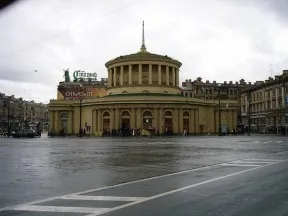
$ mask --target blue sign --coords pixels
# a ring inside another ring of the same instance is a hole
[[[288,96],[286,96],[286,104],[288,104]]]

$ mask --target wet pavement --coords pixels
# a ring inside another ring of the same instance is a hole
[[[89,214],[98,215],[237,215],[244,211],[243,206],[255,202],[256,207],[260,201],[273,203],[278,209],[278,213],[288,214],[288,207],[276,205],[275,201],[287,204],[288,178],[287,162],[288,156],[288,137],[273,136],[229,137],[214,137],[177,137],[165,138],[159,137],[151,138],[147,137],[119,138],[62,138],[8,139],[0,138],[0,215],[85,215]],[[253,195],[247,196],[248,191],[259,190]],[[284,194],[279,198],[275,198],[275,192]]]

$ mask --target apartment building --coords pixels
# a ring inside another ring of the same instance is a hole
[[[25,101],[21,98],[17,98],[13,95],[9,96],[4,94],[5,93],[0,93],[0,132],[8,132],[8,124],[11,131],[26,127],[27,128],[32,127],[32,128],[40,122],[43,126],[48,125],[48,109],[46,105],[41,103],[37,103],[33,101]]]
[[[191,79],[187,80],[184,82],[182,82],[182,92],[181,94],[187,97],[191,97],[196,98],[210,100],[216,100],[218,99],[219,89],[219,85],[221,88],[221,94],[225,92],[226,99],[235,100],[240,100],[240,95],[244,88],[252,84],[250,83],[246,83],[244,79],[241,79],[240,82],[235,82],[235,83],[231,81],[228,82],[218,83],[215,81],[211,82],[208,80],[205,82],[203,82],[201,77],[199,77],[195,80],[191,82]]]
[[[287,126],[288,121],[287,110],[287,99],[286,99],[288,91],[288,70],[283,70],[283,74],[273,77],[275,78],[270,77],[264,81],[259,81],[255,82],[252,86],[244,90],[241,94],[241,115],[243,122],[243,124],[247,126],[249,121],[250,116],[251,129],[262,133],[265,128],[272,128],[276,129],[282,126]]]

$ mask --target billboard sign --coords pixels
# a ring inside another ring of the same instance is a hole
[[[76,70],[73,74],[74,80],[78,80],[82,79],[86,81],[88,81],[88,79],[91,79],[91,81],[97,81],[97,74],[96,72],[92,73],[89,73],[84,71]]]
[[[83,99],[91,97],[102,97],[106,95],[106,91],[104,88],[90,87],[86,87],[84,86],[81,90],[81,88],[76,86],[72,86],[70,87],[58,87],[58,93],[57,98],[60,100],[78,100],[81,98]]]

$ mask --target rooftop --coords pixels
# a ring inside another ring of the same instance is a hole
[[[108,68],[111,64],[128,61],[151,60],[167,61],[171,63],[171,62],[181,67],[182,63],[177,60],[170,57],[166,55],[162,55],[151,53],[147,51],[145,43],[144,26],[144,22],[143,20],[142,29],[142,44],[139,52],[131,54],[120,56],[113,59],[107,62],[105,65]]]

